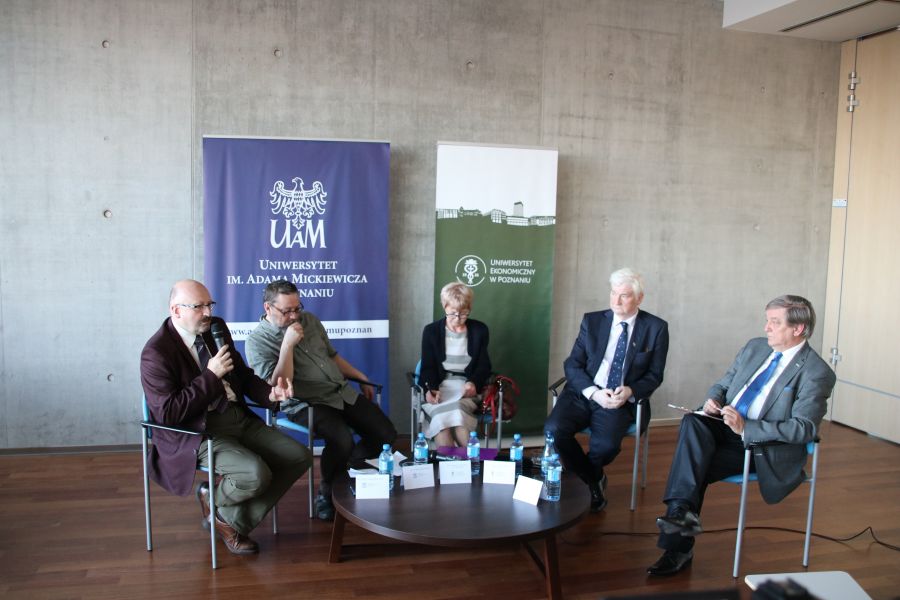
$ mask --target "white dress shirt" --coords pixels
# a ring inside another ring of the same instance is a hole
[[[597,372],[593,380],[595,384],[584,389],[582,393],[586,399],[590,400],[594,392],[607,387],[607,382],[609,373],[617,344],[622,333],[621,323],[628,323],[628,338],[626,341],[626,350],[633,334],[635,320],[636,322],[637,313],[626,319],[622,319],[617,316],[614,316],[605,353]]]

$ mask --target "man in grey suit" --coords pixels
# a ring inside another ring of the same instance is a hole
[[[665,552],[647,571],[652,575],[674,575],[691,563],[694,537],[702,532],[699,515],[707,485],[742,471],[745,443],[781,442],[781,445],[761,446],[754,454],[751,470],[757,472],[761,496],[770,504],[779,502],[803,481],[807,454],[804,445],[814,439],[836,380],[834,372],[807,343],[815,324],[815,312],[809,301],[799,296],[783,295],[771,300],[766,307],[765,338],[753,338],[741,350],[724,376],[711,387],[701,413],[688,414],[683,418],[664,497],[668,512],[656,520],[661,532],[657,543]]]

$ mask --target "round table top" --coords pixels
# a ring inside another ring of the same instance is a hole
[[[407,491],[400,487],[400,478],[395,478],[395,486],[389,499],[356,499],[350,487],[350,478],[336,480],[332,491],[335,508],[347,520],[365,529],[384,536],[408,542],[444,546],[465,546],[471,543],[524,540],[541,537],[571,527],[589,511],[590,496],[587,486],[575,476],[568,473],[563,474],[561,499],[556,502],[540,500],[536,506],[513,499],[514,485],[482,484],[481,475],[474,476],[471,484],[439,484],[437,466],[435,466],[435,486]]]

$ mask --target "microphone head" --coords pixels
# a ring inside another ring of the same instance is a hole
[[[217,322],[213,322],[210,330],[218,350],[225,344],[225,327],[221,323]]]

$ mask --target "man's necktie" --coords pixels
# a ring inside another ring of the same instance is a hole
[[[210,358],[210,356],[205,343],[201,335],[197,335],[194,341],[194,346],[198,354],[199,362],[201,370],[206,369]]]
[[[776,352],[768,365],[749,385],[739,400],[735,407],[742,417],[746,418],[749,409],[751,405],[768,381],[770,380],[776,369],[779,361],[783,353]]]
[[[607,379],[607,388],[613,390],[622,384],[624,363],[627,351],[628,331],[628,322],[621,322],[622,330],[619,336],[616,346],[613,359]]]
[[[207,368],[209,360],[211,358],[205,342],[201,335],[197,335],[194,342],[194,346],[197,351],[200,365],[201,371]],[[213,409],[219,412],[223,412],[227,406],[227,401],[224,396],[216,399],[211,405]]]

